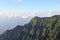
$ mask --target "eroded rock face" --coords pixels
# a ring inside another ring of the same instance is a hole
[[[42,18],[36,17],[32,18],[32,19],[29,23],[24,25],[25,26],[21,26],[19,25],[14,28],[15,29],[8,30],[1,35],[0,36],[0,40],[60,40],[60,16],[58,15],[56,15],[52,17],[48,17]]]

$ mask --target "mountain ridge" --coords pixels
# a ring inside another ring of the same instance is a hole
[[[48,17],[42,17],[44,18],[36,17],[32,18],[30,22],[29,23],[22,26],[21,25],[17,25],[14,29],[8,30],[2,34],[1,33],[0,40],[60,40],[60,15],[54,15],[56,16]]]

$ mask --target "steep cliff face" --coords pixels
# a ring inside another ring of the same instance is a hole
[[[19,25],[14,28],[15,29],[9,30],[8,30],[1,35],[0,36],[0,40],[60,40],[60,16],[58,15],[56,15],[52,17],[48,17],[42,18],[36,17],[32,18],[32,19],[29,23],[24,25],[25,26],[21,26]]]

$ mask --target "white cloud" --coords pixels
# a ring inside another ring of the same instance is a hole
[[[47,13],[42,13],[40,17],[51,17],[53,15],[49,12],[45,12]]]
[[[28,16],[22,16],[22,18],[26,19]]]
[[[0,18],[3,17],[3,18],[6,17],[12,18],[17,17],[24,18],[25,19],[31,17],[39,16],[40,17],[49,17],[55,15],[60,15],[60,11],[53,11],[55,12],[51,12],[41,13],[22,13],[18,12],[20,13],[16,12],[8,12],[0,13]]]
[[[35,13],[13,13],[9,12],[11,13],[8,12],[6,13],[0,13],[0,18],[3,17],[3,18],[6,17],[12,18],[17,17],[24,18],[25,19],[29,17],[34,17],[35,15]]]
[[[18,2],[22,2],[22,0],[15,0]]]
[[[51,17],[53,15],[51,13],[47,13],[46,16],[47,17]]]
[[[56,15],[60,15],[60,10],[56,10],[58,11],[47,12],[41,13],[39,14],[38,12],[38,16],[41,17],[50,17]]]
[[[26,15],[21,16],[23,17],[22,18],[34,17],[37,15],[34,13],[30,13]]]
[[[46,15],[48,16],[59,15],[60,15],[60,11],[59,10],[57,11],[51,12]]]

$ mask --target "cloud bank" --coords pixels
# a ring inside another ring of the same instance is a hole
[[[55,15],[60,15],[60,11],[53,11],[55,12],[50,12],[38,13],[31,13],[33,12],[29,13],[17,13],[19,12],[15,13],[10,12],[4,13],[0,13],[0,18],[6,17],[11,18],[18,17],[23,18],[27,19],[26,18],[38,16],[41,17],[49,17]]]
[[[32,17],[36,16],[35,13],[26,13],[28,14],[24,13],[25,14],[19,13],[0,13],[0,17],[7,17],[11,18],[16,17],[25,18]]]

